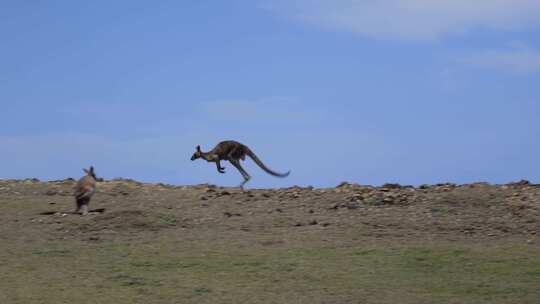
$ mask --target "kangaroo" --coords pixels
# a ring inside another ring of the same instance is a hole
[[[75,213],[80,213],[83,215],[88,215],[88,207],[91,198],[95,191],[97,178],[95,174],[93,166],[88,169],[83,169],[83,171],[88,174],[79,179],[76,185],[74,194],[76,201],[76,209]]]
[[[196,152],[191,157],[191,161],[201,158],[209,162],[215,162],[218,173],[225,173],[225,168],[221,166],[220,161],[225,160],[229,161],[241,174],[245,180],[238,186],[243,190],[244,185],[251,179],[251,176],[244,170],[240,164],[240,160],[245,160],[247,154],[259,167],[269,174],[274,176],[283,178],[288,176],[291,172],[279,173],[270,169],[252,152],[250,148],[243,144],[236,141],[229,140],[227,141],[223,141],[219,143],[211,150],[207,152],[202,152],[199,144],[196,148]]]

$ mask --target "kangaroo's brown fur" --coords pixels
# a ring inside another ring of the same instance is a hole
[[[76,185],[74,194],[76,201],[76,209],[75,213],[82,213],[82,215],[88,215],[88,207],[90,200],[94,193],[96,188],[96,184],[97,178],[95,174],[93,166],[88,169],[82,169],[88,174],[79,179]]]
[[[290,171],[283,173],[276,172],[270,169],[252,152],[250,148],[243,144],[236,141],[229,140],[227,141],[223,141],[219,143],[211,150],[207,152],[202,152],[200,146],[196,146],[196,151],[191,158],[192,161],[196,159],[201,158],[209,162],[216,162],[217,171],[221,173],[225,173],[225,168],[221,167],[220,160],[228,160],[243,176],[244,180],[240,185],[241,189],[251,179],[250,175],[244,170],[240,164],[240,160],[245,160],[247,154],[259,167],[269,174],[278,177],[287,177],[290,173]]]

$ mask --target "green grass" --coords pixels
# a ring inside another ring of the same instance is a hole
[[[232,242],[212,243],[201,241],[182,241],[164,237],[148,241],[102,241],[98,242],[62,241],[19,243],[17,247],[0,253],[0,303],[412,303],[540,303],[540,252],[538,246],[515,244],[482,246],[467,244],[435,243],[419,246],[406,246],[401,244],[353,247],[296,247],[246,246]]]

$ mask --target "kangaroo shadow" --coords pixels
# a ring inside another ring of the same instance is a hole
[[[39,215],[48,215],[65,214],[80,214],[73,211],[64,212],[60,211],[46,211],[44,212],[40,212]],[[90,213],[95,213],[100,214],[105,212],[106,210],[106,208],[97,208],[99,209],[94,209],[87,211]]]

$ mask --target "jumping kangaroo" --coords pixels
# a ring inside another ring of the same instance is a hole
[[[88,207],[91,198],[95,191],[97,178],[95,174],[93,166],[88,169],[83,169],[87,175],[79,179],[76,185],[74,194],[76,201],[76,209],[75,213],[82,213],[82,215],[88,215]]]
[[[283,173],[278,173],[270,169],[245,145],[235,141],[230,140],[226,141],[223,141],[218,144],[211,150],[207,152],[202,152],[200,146],[196,146],[196,151],[191,158],[192,161],[196,159],[201,158],[209,162],[215,162],[219,173],[225,173],[224,167],[221,167],[220,160],[228,160],[242,174],[244,181],[238,186],[242,189],[245,184],[251,179],[250,175],[244,170],[240,164],[240,160],[245,160],[246,154],[262,169],[269,174],[278,177],[287,177],[290,173],[290,171]]]

